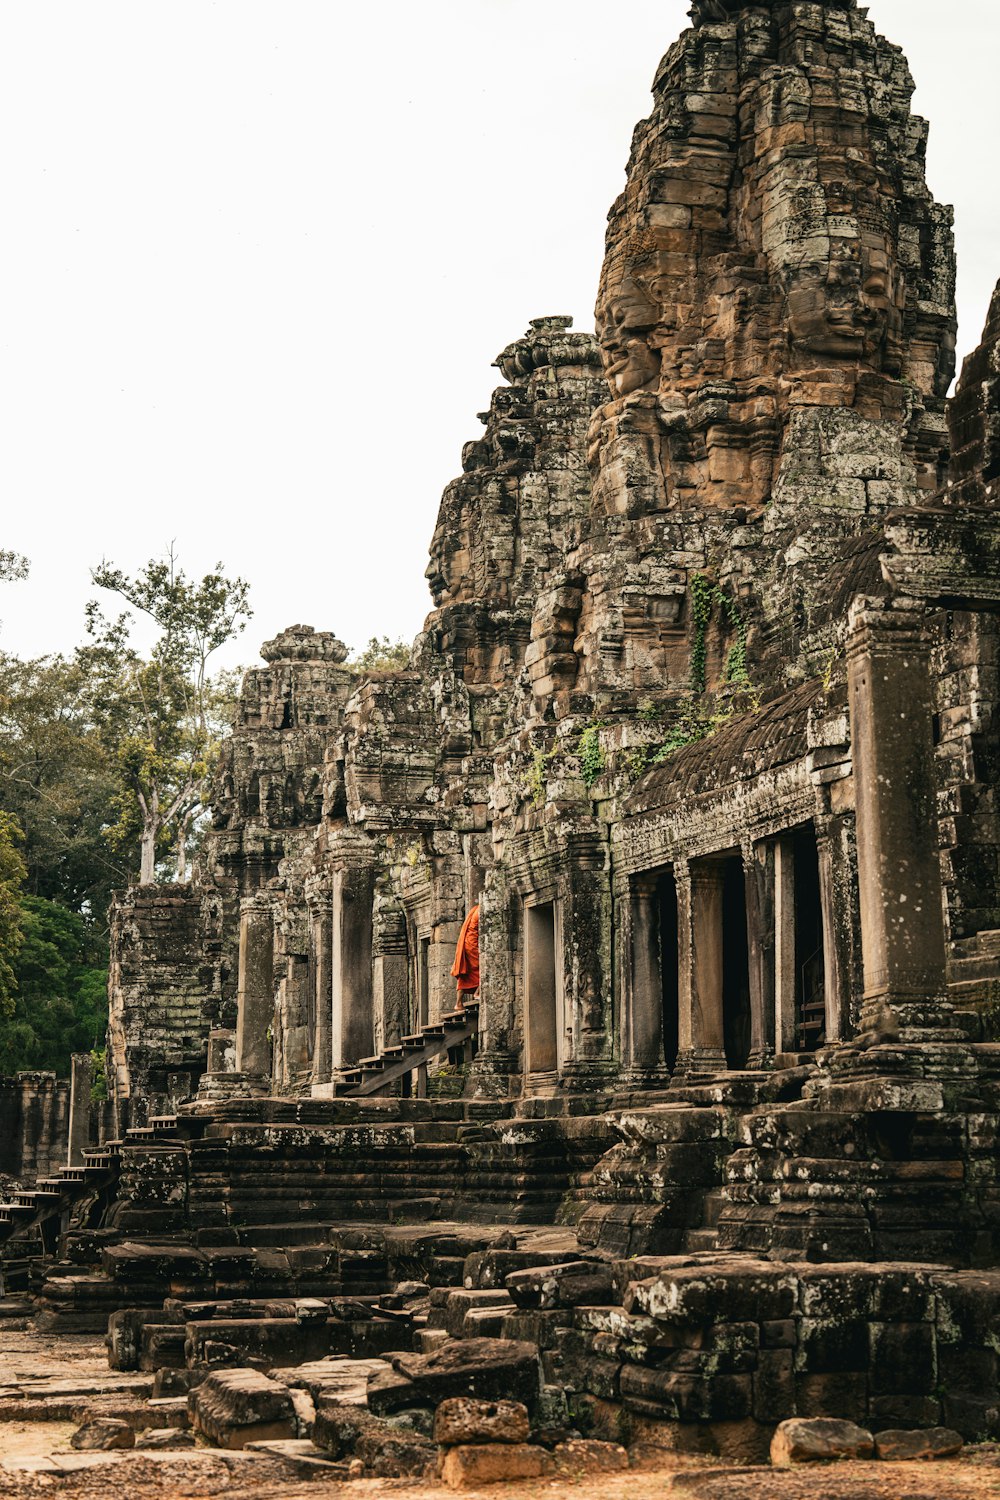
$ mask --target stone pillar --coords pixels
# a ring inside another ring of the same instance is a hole
[[[333,935],[331,960],[333,1001],[331,1039],[333,1070],[354,1067],[360,1059],[371,1055],[374,1042],[372,964],[372,905],[374,893],[374,874],[368,867],[352,867],[335,871],[333,879]]]
[[[241,904],[236,1042],[236,1066],[239,1073],[252,1077],[268,1078],[271,1072],[272,1048],[269,1034],[274,1012],[273,975],[273,916],[270,903],[258,897],[250,897]]]
[[[82,1166],[84,1161],[84,1151],[90,1144],[91,1093],[93,1064],[90,1052],[71,1055],[71,1069],[67,1166],[72,1167]]]
[[[775,978],[774,993],[776,1048],[779,1053],[794,1053],[798,1051],[797,971],[796,964],[795,877],[795,854],[792,839],[779,838],[774,845],[774,866]]]
[[[857,608],[852,612],[848,648],[848,679],[857,828],[857,855],[860,895],[864,983],[862,1027],[878,1027],[886,1009],[894,1010],[903,1024],[922,1026],[946,1023],[948,1011],[945,1002],[945,948],[932,723],[934,707],[930,646],[921,628],[922,617],[913,612]]]
[[[666,1081],[663,1034],[663,986],[659,942],[658,892],[656,875],[634,876],[630,884],[628,908],[629,924],[626,936],[623,972],[623,1016],[622,1059],[632,1084],[643,1085]]]
[[[410,981],[405,914],[401,907],[382,902],[373,929],[373,993],[374,1047],[376,1051],[396,1043],[409,1031]]]
[[[774,873],[774,851],[771,843],[749,844],[743,851],[744,872],[747,907],[747,923],[751,1011],[751,1048],[747,1066],[752,1069],[763,1069],[772,1066],[775,1049],[775,1023],[774,1004],[775,982]]]
[[[842,854],[842,838],[829,825],[817,821],[816,828],[824,957],[824,986],[826,1021],[826,1040],[829,1044],[850,1035],[850,961],[849,940],[852,905],[850,898],[851,878]]]
[[[330,894],[326,891],[325,898],[313,918],[313,971],[315,1030],[313,1044],[312,1092],[327,1091],[332,1081],[331,1042],[332,1020],[332,903]]]
[[[679,1068],[689,1073],[717,1073],[726,1069],[723,1018],[723,868],[706,860],[689,866],[687,881],[677,876],[679,917],[680,973],[680,1043]]]

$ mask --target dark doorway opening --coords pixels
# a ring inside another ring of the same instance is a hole
[[[417,1032],[429,1023],[429,971],[430,935],[417,937],[417,978],[413,1022],[413,1033]]]
[[[727,1067],[732,1070],[742,1070],[747,1066],[751,1047],[751,1011],[749,957],[748,953],[745,881],[742,858],[737,856],[725,860],[723,883],[723,1031]]]
[[[673,1072],[676,1065],[679,1045],[679,992],[677,891],[673,870],[667,869],[658,876],[656,894],[658,914],[659,956],[662,990],[662,1029],[664,1061],[668,1071]]]
[[[803,1052],[814,1051],[826,1042],[825,965],[818,853],[814,828],[810,825],[794,832],[796,989],[796,1019],[798,1048]]]
[[[553,903],[542,903],[525,907],[525,1029],[527,1047],[526,1072],[534,1074],[558,1071],[560,1061],[558,999],[556,972],[555,913]]]

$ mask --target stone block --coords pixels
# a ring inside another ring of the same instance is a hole
[[[934,1327],[927,1323],[871,1324],[871,1391],[875,1394],[929,1395],[935,1390],[937,1382]]]
[[[190,1449],[196,1447],[196,1440],[194,1434],[188,1430],[169,1428],[147,1428],[135,1435],[135,1449],[148,1451],[165,1450]]]
[[[498,1444],[485,1446],[464,1445],[452,1448],[446,1453],[441,1470],[442,1481],[452,1489],[471,1488],[484,1484],[542,1478],[554,1472],[555,1465],[552,1456],[543,1448],[528,1444]]]
[[[486,1400],[508,1399],[522,1401],[532,1411],[538,1398],[540,1387],[539,1353],[536,1345],[500,1339],[476,1338],[465,1340],[451,1340],[429,1355],[399,1353],[391,1357],[396,1374],[411,1385],[410,1398],[388,1408],[383,1404],[388,1392],[374,1390],[374,1382],[369,1385],[369,1402],[373,1410],[401,1409],[405,1406],[437,1405],[441,1400],[455,1396],[472,1396]],[[392,1402],[400,1401],[403,1392],[397,1389],[388,1396]]]
[[[523,1403],[503,1400],[491,1402],[459,1397],[446,1399],[438,1406],[434,1422],[434,1438],[440,1445],[451,1446],[499,1442],[522,1443],[528,1440],[530,1429],[528,1409]]]
[[[603,1304],[610,1300],[612,1292],[612,1278],[610,1268],[578,1260],[557,1266],[538,1267],[512,1273],[505,1278],[505,1285],[512,1299],[520,1308],[546,1310],[562,1307],[572,1307],[583,1304]]]
[[[852,1459],[870,1459],[874,1452],[874,1440],[870,1432],[848,1421],[827,1418],[811,1419],[794,1418],[780,1423],[773,1437],[770,1451],[772,1464],[782,1467],[805,1463]]]
[[[236,1369],[211,1373],[189,1397],[193,1428],[218,1446],[229,1449],[241,1449],[249,1442],[297,1436],[294,1408],[288,1389],[255,1370]]]
[[[657,1415],[683,1422],[732,1421],[750,1417],[752,1409],[752,1384],[749,1375],[719,1375],[712,1377],[682,1374],[667,1370],[626,1365],[621,1372],[620,1385],[621,1397],[628,1409],[644,1415]]]
[[[875,1455],[882,1460],[900,1462],[923,1460],[935,1460],[953,1457],[965,1445],[962,1436],[952,1429],[935,1427],[921,1430],[889,1429],[875,1435]]]
[[[629,1458],[627,1450],[622,1445],[593,1439],[571,1438],[557,1444],[552,1452],[557,1471],[571,1477],[577,1476],[581,1477],[622,1471],[629,1468]]]
[[[72,1436],[70,1442],[73,1449],[87,1451],[102,1451],[132,1448],[136,1442],[133,1427],[126,1420],[104,1417],[85,1422]]]

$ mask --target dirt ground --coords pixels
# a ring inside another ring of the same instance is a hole
[[[71,1420],[25,1420],[34,1394],[52,1408],[59,1389],[92,1389],[99,1400],[109,1381],[124,1390],[143,1381],[141,1376],[116,1376],[109,1372],[102,1343],[91,1336],[48,1339],[29,1326],[8,1322],[0,1327],[0,1496],[5,1500],[32,1500],[57,1495],[82,1500],[194,1500],[223,1495],[230,1500],[373,1500],[389,1494],[401,1500],[452,1500],[456,1492],[407,1480],[332,1480],[320,1472],[304,1480],[290,1463],[261,1454],[223,1453],[209,1448],[172,1452],[76,1453],[69,1444],[78,1423]],[[920,1464],[849,1463],[781,1472],[762,1467],[725,1467],[714,1461],[645,1450],[640,1467],[618,1474],[517,1482],[461,1492],[472,1499],[501,1500],[507,1495],[532,1500],[716,1500],[1000,1500],[1000,1444],[968,1448],[960,1461]]]

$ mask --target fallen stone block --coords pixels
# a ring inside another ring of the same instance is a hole
[[[960,1434],[949,1428],[936,1427],[922,1430],[907,1430],[897,1429],[880,1432],[875,1437],[875,1452],[878,1459],[890,1461],[936,1460],[955,1456],[965,1444]]]
[[[195,1435],[188,1430],[181,1430],[169,1428],[150,1428],[136,1434],[134,1447],[138,1450],[190,1449],[196,1446]]]
[[[512,1299],[520,1308],[544,1310],[588,1304],[599,1305],[608,1303],[612,1297],[612,1275],[610,1266],[604,1267],[591,1262],[577,1261],[553,1266],[541,1266],[511,1273],[505,1278],[505,1285]]]
[[[557,1444],[553,1452],[556,1467],[562,1473],[588,1475],[621,1471],[630,1467],[628,1451],[620,1444],[590,1439],[568,1439]]]
[[[280,1369],[280,1375],[270,1372],[273,1377],[290,1389],[300,1388],[308,1391],[315,1402],[322,1395],[332,1397],[341,1404],[367,1406],[367,1391],[369,1379],[376,1374],[393,1374],[392,1367],[387,1361],[379,1359],[366,1359],[354,1360],[339,1356],[333,1356],[327,1359],[310,1362],[297,1367]]]
[[[438,1406],[434,1421],[434,1437],[436,1442],[444,1446],[487,1443],[525,1443],[529,1437],[530,1427],[528,1409],[523,1403],[501,1400],[490,1402],[467,1397],[447,1398]]]
[[[295,1413],[290,1394],[285,1387],[254,1370],[239,1369],[213,1372],[189,1397],[193,1427],[218,1446],[229,1449],[242,1449],[248,1442],[297,1437]]]
[[[449,1449],[443,1461],[441,1475],[443,1482],[453,1489],[470,1488],[483,1484],[544,1477],[554,1472],[555,1466],[552,1456],[543,1448],[528,1444],[492,1444],[483,1446],[463,1445]]]
[[[138,1369],[143,1327],[147,1324],[162,1322],[164,1317],[162,1308],[124,1308],[112,1312],[108,1320],[105,1342],[108,1352],[109,1368],[116,1371],[133,1371]]]
[[[346,1405],[322,1396],[317,1406],[312,1441],[330,1459],[358,1458],[367,1471],[379,1477],[400,1477],[423,1476],[436,1461],[437,1449],[428,1437],[409,1426],[397,1425],[374,1416],[364,1408]]]
[[[785,1420],[777,1427],[771,1445],[771,1462],[776,1466],[787,1466],[800,1463],[831,1461],[845,1459],[867,1459],[873,1456],[875,1444],[871,1433],[850,1422],[827,1418]]]
[[[447,1397],[472,1396],[485,1400],[508,1399],[522,1401],[531,1411],[537,1403],[540,1387],[540,1370],[537,1346],[529,1343],[498,1339],[479,1338],[466,1340],[450,1340],[430,1355],[403,1353],[390,1355],[398,1383],[391,1383],[383,1377],[376,1377],[369,1383],[368,1400],[372,1411],[384,1413],[427,1405],[436,1406]]]
[[[73,1435],[70,1441],[73,1449],[87,1451],[106,1451],[133,1447],[135,1440],[135,1433],[129,1423],[123,1420],[111,1418],[96,1418],[83,1424]]]

